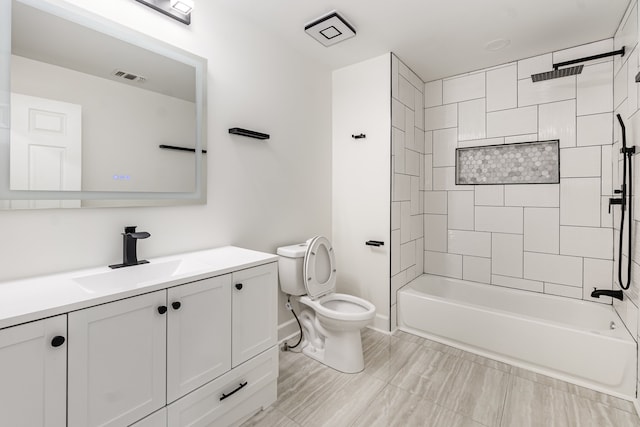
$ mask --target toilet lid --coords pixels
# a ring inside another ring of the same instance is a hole
[[[335,258],[333,250],[328,239],[322,236],[318,236],[313,238],[308,246],[305,256],[304,263],[304,281],[308,296],[312,299],[316,299],[335,291],[336,277]]]

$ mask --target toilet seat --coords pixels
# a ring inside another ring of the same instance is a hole
[[[309,243],[305,254],[303,267],[304,283],[308,296],[313,300],[317,299],[334,292],[336,288],[336,279],[335,256],[330,243],[327,238],[320,236],[315,236]]]
[[[305,295],[300,298],[300,302],[313,309],[316,313],[335,320],[350,321],[361,321],[370,320],[375,310],[375,306],[368,301],[352,295],[336,293],[331,293],[314,300]]]

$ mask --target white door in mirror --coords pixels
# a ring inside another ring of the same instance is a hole
[[[11,93],[10,190],[81,191],[81,129],[82,109],[80,105],[20,94]],[[12,208],[28,208],[79,207],[80,202],[75,200],[68,201],[12,201]]]

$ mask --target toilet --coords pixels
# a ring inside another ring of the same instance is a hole
[[[364,369],[363,355],[360,331],[372,321],[375,315],[375,306],[368,301],[351,295],[336,293],[336,272],[334,251],[328,239],[322,236],[317,236],[304,243],[277,248],[280,286],[284,293],[297,297],[302,306],[306,307],[298,317],[303,331],[302,348],[304,354],[336,370],[347,373],[357,373]]]

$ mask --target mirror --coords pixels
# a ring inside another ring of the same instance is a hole
[[[0,49],[2,76],[0,83],[0,161],[5,172],[0,178],[0,203],[5,208],[18,208],[161,205],[204,202],[204,125],[206,60],[71,6],[60,7],[43,0],[1,0],[0,21],[4,33]],[[165,147],[180,147],[188,150],[169,149]]]

